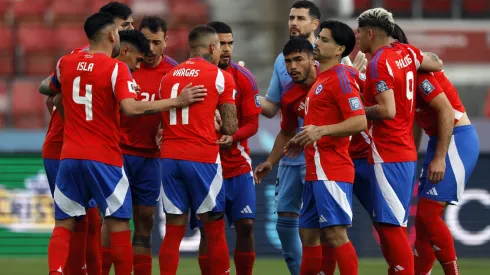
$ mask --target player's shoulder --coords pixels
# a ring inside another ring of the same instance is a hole
[[[252,73],[247,69],[234,62],[231,62],[229,66],[233,73],[232,75],[234,76],[235,80],[236,83],[242,85],[246,85],[250,86],[253,90],[257,90],[257,85],[256,80]]]
[[[163,55],[162,63],[167,66],[169,66],[173,68],[174,67],[178,66],[180,64],[172,58],[166,55]]]

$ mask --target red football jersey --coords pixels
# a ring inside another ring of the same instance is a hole
[[[251,116],[256,116],[261,113],[261,108],[259,98],[258,87],[255,78],[250,71],[235,63],[231,62],[226,71],[232,75],[236,85],[235,95],[234,96],[237,112],[238,125],[240,129],[244,124],[244,117]],[[222,164],[223,174],[223,178],[230,178],[252,171],[250,154],[250,150],[248,146],[248,140],[244,140],[235,142],[228,148],[220,148],[220,156]],[[217,138],[221,138],[219,134]]]
[[[56,69],[56,76],[60,83],[65,119],[63,144],[61,159],[78,159],[98,161],[111,165],[122,167],[123,163],[121,150],[119,146],[120,139],[119,122],[119,102],[124,99],[137,97],[129,69],[126,64],[101,53],[94,53],[80,52],[62,57],[58,62]]]
[[[161,158],[176,159],[208,163],[217,163],[219,160],[219,148],[216,142],[217,138],[214,123],[214,119],[215,111],[218,106],[226,103],[235,104],[233,97],[235,85],[232,75],[201,58],[192,58],[177,66],[166,75],[162,80],[160,95],[163,99],[176,98],[181,90],[190,83],[193,85],[203,85],[207,90],[207,95],[204,101],[179,109],[174,109],[163,113],[163,136],[161,150]]]
[[[126,154],[144,157],[156,158],[160,158],[160,150],[155,140],[156,135],[161,122],[162,115],[160,113],[144,116],[137,116],[129,117],[121,113],[121,141],[120,145],[123,153]],[[161,99],[158,93],[162,77],[177,65],[177,62],[169,57],[163,56],[161,63],[156,67],[148,67],[141,63],[141,68],[133,73],[133,78],[140,87],[142,89],[136,98],[140,101],[152,101]]]
[[[460,100],[456,90],[442,72],[433,73],[419,72],[417,78],[417,97],[416,119],[418,123],[424,130],[428,136],[436,136],[438,133],[438,113],[430,107],[430,103],[438,94],[445,93],[455,112],[454,124],[456,124],[465,112],[465,110]],[[437,79],[442,79],[445,83],[447,88],[443,88]],[[439,78],[435,77],[438,73]]]
[[[46,136],[43,144],[42,153],[42,158],[56,159],[60,159],[63,142],[63,138],[64,122],[58,111],[54,107],[51,117]],[[56,91],[59,91],[60,87],[57,79],[53,73],[51,76],[50,88]],[[86,46],[78,48],[72,51],[72,53],[77,53],[83,51],[87,51],[90,45],[86,45]]]
[[[353,116],[365,114],[359,92],[359,87],[354,77],[349,73],[348,66],[340,64],[318,75],[317,80],[308,93],[306,101],[305,119],[304,126],[311,125],[321,126],[339,123]],[[305,147],[306,169],[306,175],[305,179],[309,181],[322,180],[336,181],[353,183],[354,177],[354,167],[348,152],[350,142],[348,136],[344,137],[340,137],[324,136],[312,145]]]
[[[280,125],[282,130],[290,132],[296,132],[299,124],[298,121],[298,117],[304,118],[306,105],[305,100],[308,93],[310,89],[301,84],[296,84],[292,82],[287,85],[281,100],[280,108],[281,112],[281,123]]]
[[[385,46],[376,51],[367,67],[366,76],[365,90],[363,94],[366,107],[373,106],[377,104],[375,96],[383,92],[391,89],[394,93],[396,112],[394,119],[388,120],[370,120],[368,124],[371,138],[371,153],[368,155],[370,163],[395,162],[417,161],[417,155],[412,132],[413,123],[415,112],[415,101],[416,97],[414,96],[416,75],[417,71],[417,59],[420,64],[424,56],[420,51],[408,50],[401,47],[393,47]],[[416,51],[420,54],[415,56]]]

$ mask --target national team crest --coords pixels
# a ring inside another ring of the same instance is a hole
[[[235,101],[238,92],[237,91],[235,88],[233,91],[233,98]]]
[[[316,96],[317,95],[321,93],[323,89],[323,85],[321,84],[318,86],[317,87],[315,91]]]
[[[428,95],[433,91],[435,90],[434,86],[432,85],[430,81],[426,79],[419,85],[420,89],[427,95]]]
[[[255,102],[256,107],[260,107],[261,106],[260,101],[259,95],[257,94],[254,96]]]
[[[366,74],[362,73],[359,73],[359,78],[364,81],[366,80]]]
[[[389,90],[387,84],[386,85],[385,81],[380,81],[376,83],[376,88],[378,93],[379,93]]]

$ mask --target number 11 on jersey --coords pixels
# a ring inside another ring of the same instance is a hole
[[[189,124],[189,106],[188,106],[181,109],[182,119],[182,124],[185,125]],[[177,125],[177,115],[176,108],[174,108],[170,110],[170,125]],[[177,98],[178,94],[179,83],[177,83],[172,87],[171,92],[171,98]]]

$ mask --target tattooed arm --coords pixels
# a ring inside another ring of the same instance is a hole
[[[368,120],[377,120],[394,119],[396,112],[396,107],[393,90],[391,89],[380,93],[376,95],[376,101],[379,103],[373,106],[365,107],[366,116]]]
[[[225,135],[232,135],[237,131],[238,127],[238,123],[236,111],[236,106],[233,104],[227,103],[226,103],[219,105],[218,108],[221,118],[222,123],[221,127],[220,132]]]
[[[431,72],[435,72],[440,71],[443,69],[443,63],[435,53],[428,52],[424,52],[424,57],[421,64],[420,65],[419,70]]]

